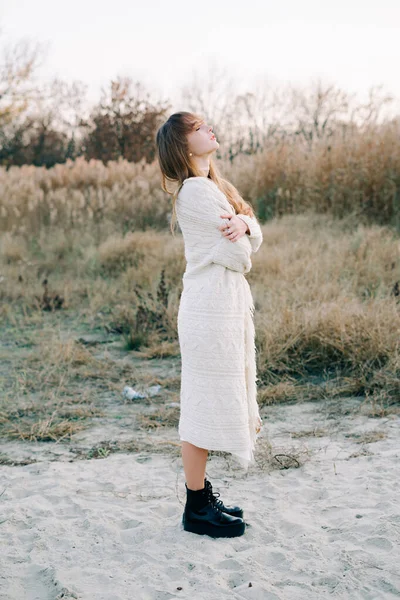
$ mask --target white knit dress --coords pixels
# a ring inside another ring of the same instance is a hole
[[[237,214],[225,195],[211,179],[202,176],[186,178],[179,192],[176,203],[177,219],[183,235],[187,265],[184,275],[177,322],[182,365],[181,376],[179,438],[202,448],[230,452],[246,470],[253,460],[258,426],[262,424],[257,401],[255,332],[253,319],[254,307],[251,291],[245,275],[252,267],[251,254],[258,250],[263,240],[261,229],[256,219],[242,214],[237,215],[249,226],[249,232],[233,243],[217,227],[230,220],[219,217],[224,213]]]

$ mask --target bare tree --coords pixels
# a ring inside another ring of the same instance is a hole
[[[32,47],[30,43],[24,39],[12,45],[6,45],[3,49],[3,55],[0,59],[0,128],[11,123],[11,121],[26,111],[32,99],[37,94],[37,89],[34,83],[34,77],[36,69],[40,66],[41,52],[41,48],[39,43]]]
[[[85,91],[83,84],[79,82],[68,84],[56,78],[46,82],[37,82],[35,73],[43,60],[43,48],[38,44],[32,47],[25,39],[11,46],[6,46],[0,59],[0,163],[7,166],[13,165],[30,164],[51,166],[57,162],[63,162],[69,157],[74,158],[76,151],[75,137],[81,117],[82,104]]]
[[[80,81],[75,81],[68,83],[57,78],[53,78],[48,81],[41,83],[40,88],[32,98],[30,105],[27,111],[27,116],[31,117],[45,129],[53,128],[67,133],[76,129],[79,125],[82,115],[88,85]]]
[[[348,94],[339,89],[333,84],[324,85],[318,77],[316,82],[312,83],[310,88],[304,90],[290,88],[290,94],[291,106],[293,117],[295,121],[294,135],[302,137],[311,146],[314,140],[330,137],[334,133],[335,127],[335,122],[348,114],[350,103],[350,98]]]
[[[239,130],[237,108],[235,104],[236,95],[234,78],[230,77],[223,66],[219,66],[215,60],[211,59],[208,65],[208,71],[205,76],[194,71],[192,80],[181,88],[179,102],[183,109],[200,114],[208,122],[212,124],[217,137],[221,142],[222,147],[227,148],[236,137],[237,130]],[[216,156],[221,156],[218,150]]]
[[[214,126],[214,130],[221,144],[220,149],[216,152],[217,157],[225,156],[232,160],[241,153],[253,154],[264,148],[266,144],[287,136],[287,131],[293,125],[290,121],[292,114],[287,102],[287,91],[274,89],[267,80],[261,78],[246,91],[240,92],[237,80],[229,74],[224,66],[218,66],[213,58],[209,64],[207,73],[201,77],[197,72],[193,74],[193,79],[184,86],[181,91],[181,105],[187,110],[199,113],[210,123]]]
[[[351,120],[353,120],[361,122],[361,126],[367,126],[371,124],[377,124],[382,115],[383,109],[386,105],[393,103],[395,101],[395,97],[384,93],[381,95],[383,85],[377,85],[370,88],[368,92],[368,100],[366,103],[362,103],[354,107],[351,113]]]

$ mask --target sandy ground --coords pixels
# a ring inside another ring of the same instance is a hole
[[[67,447],[58,446],[58,455],[48,453],[49,444],[25,445],[2,441],[0,451],[17,456],[35,456],[38,462],[22,466],[0,466],[0,600],[52,600],[75,598],[85,600],[167,600],[171,598],[198,600],[307,600],[329,598],[374,600],[400,597],[400,506],[399,415],[371,419],[359,412],[360,400],[343,401],[338,415],[337,403],[307,403],[263,408],[264,426],[255,463],[246,474],[230,455],[210,455],[206,473],[226,504],[238,503],[244,508],[247,527],[243,537],[219,540],[183,531],[181,519],[185,499],[184,476],[180,454],[114,453],[103,459],[72,460]],[[266,465],[262,459],[268,439],[275,453],[297,451],[301,467],[282,470]],[[175,429],[150,434],[170,440],[179,440]],[[75,436],[84,446],[86,431]]]

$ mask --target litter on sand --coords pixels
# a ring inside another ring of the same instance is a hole
[[[161,385],[157,384],[158,385],[151,386],[142,392],[140,392],[126,385],[123,390],[122,395],[124,398],[129,400],[140,399],[151,397],[157,395],[161,389]]]

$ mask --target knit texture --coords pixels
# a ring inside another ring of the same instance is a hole
[[[176,200],[176,213],[184,241],[186,264],[177,320],[182,366],[181,376],[179,433],[180,439],[202,448],[230,452],[245,469],[253,461],[258,427],[262,425],[257,399],[256,354],[254,320],[254,305],[250,287],[244,274],[249,272],[252,266],[250,255],[258,250],[263,240],[262,232],[256,218],[238,214],[251,231],[232,243],[217,227],[230,220],[219,217],[224,213],[237,214],[225,195],[211,179],[204,177],[191,177],[184,181]]]

